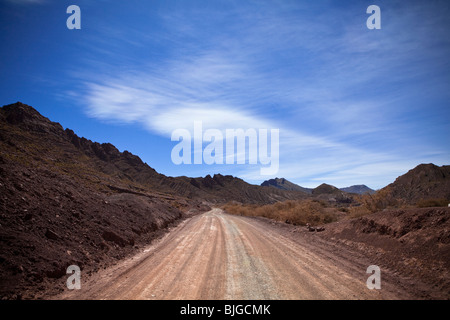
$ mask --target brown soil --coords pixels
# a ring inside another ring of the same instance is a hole
[[[90,185],[77,183],[65,175],[57,175],[44,169],[26,169],[16,166],[8,168],[8,174],[0,178],[0,206],[1,210],[0,231],[1,248],[0,253],[0,298],[9,299],[20,299],[39,298],[43,292],[55,287],[55,282],[66,274],[66,268],[72,264],[78,265],[86,272],[96,271],[121,259],[134,252],[143,245],[147,245],[168,226],[181,220],[192,213],[204,210],[206,206],[178,199],[178,207],[174,206],[174,201],[148,194],[135,194],[117,191],[108,193],[100,192]]]
[[[375,264],[395,271],[399,276],[406,277],[411,283],[411,287],[416,289],[418,298],[445,299],[450,299],[450,208],[419,208],[415,209],[404,209],[386,210],[355,219],[345,220],[327,225],[325,231],[318,234],[321,238],[336,242],[369,258]]]

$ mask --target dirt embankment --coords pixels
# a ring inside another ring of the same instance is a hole
[[[73,264],[78,265],[85,272],[94,271],[116,262],[150,242],[171,224],[177,223],[188,214],[205,211],[210,208],[199,201],[180,196],[168,185],[162,186],[158,179],[165,178],[128,151],[120,152],[112,144],[99,144],[77,136],[69,129],[64,130],[61,125],[44,117],[31,107],[20,103],[0,107],[0,299],[40,298],[42,292],[56,288],[55,284],[66,275],[66,268]]]
[[[199,203],[178,199],[174,200],[143,193],[141,195],[123,192],[112,191],[108,193],[102,192],[91,185],[74,180],[71,176],[41,168],[25,168],[18,165],[3,167],[5,174],[0,177],[0,247],[0,299],[20,299],[39,298],[44,291],[61,290],[56,284],[66,275],[66,268],[73,264],[78,265],[85,272],[94,272],[118,261],[150,242],[161,234],[168,226],[178,222],[190,214],[204,211],[207,207]]]
[[[320,237],[343,245],[368,257],[376,264],[394,271],[400,276],[406,278],[417,292],[418,297],[427,298],[450,299],[450,208],[418,208],[414,209],[404,209],[386,210],[355,219],[345,220],[327,225],[325,231],[320,233]]]

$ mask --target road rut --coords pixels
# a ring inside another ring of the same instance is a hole
[[[355,258],[351,252],[336,254],[332,246],[315,245],[310,242],[303,243],[288,236],[269,223],[260,220],[226,214],[220,209],[214,209],[206,213],[190,218],[169,232],[166,236],[137,255],[83,280],[81,290],[67,291],[57,297],[63,299],[205,299],[320,299],[388,299],[409,298],[392,285],[384,285],[381,290],[369,290],[366,285],[368,263]]]

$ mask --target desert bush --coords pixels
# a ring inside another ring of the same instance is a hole
[[[244,215],[244,211],[246,210],[246,207],[242,205],[233,203],[228,203],[222,207],[222,209],[231,214],[240,215]]]
[[[390,188],[386,187],[378,191],[374,195],[366,194],[361,197],[362,205],[371,212],[376,212],[388,208],[393,208],[401,206],[403,204],[399,200],[395,199]]]
[[[326,212],[323,206],[320,202],[308,200],[298,201],[288,200],[290,201],[279,202],[269,205],[256,206],[252,205],[230,204],[223,206],[223,208],[227,213],[248,216],[259,216],[296,225],[305,225],[308,223],[312,225],[322,224],[331,222],[337,219],[336,215],[331,213]]]
[[[450,202],[449,200],[445,199],[421,199],[416,203],[417,207],[421,208],[428,207],[447,207]]]
[[[348,217],[351,218],[355,218],[359,217],[372,213],[366,206],[360,205],[362,206],[353,206],[348,208]]]

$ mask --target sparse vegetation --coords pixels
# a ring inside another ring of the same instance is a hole
[[[233,203],[226,204],[223,208],[227,213],[246,216],[259,216],[264,217],[278,221],[286,222],[295,225],[305,225],[308,223],[312,225],[318,225],[332,222],[337,220],[337,215],[326,211],[322,202],[311,200],[298,200],[300,201],[288,200],[290,201],[278,202],[274,204],[260,206],[254,205],[245,205]]]
[[[450,202],[450,200],[444,199],[422,199],[417,202],[417,207],[421,208],[430,207],[447,207]]]
[[[361,216],[364,212],[371,213],[383,210],[387,208],[398,208],[404,205],[402,201],[394,197],[390,188],[387,187],[380,190],[373,194],[367,194],[359,196],[357,200],[361,203],[362,207],[363,208],[355,207],[352,208],[352,213]]]
[[[353,206],[348,208],[348,217],[351,218],[357,218],[372,213],[366,206],[362,205],[358,206]]]

